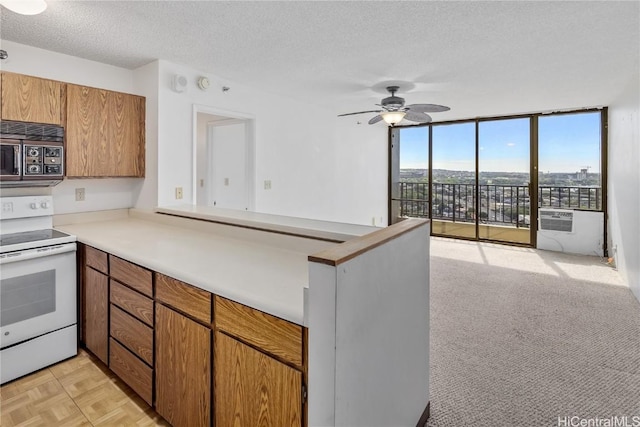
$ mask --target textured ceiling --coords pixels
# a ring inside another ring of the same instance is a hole
[[[0,35],[3,39],[132,69],[159,58],[180,63],[236,82],[333,108],[337,113],[369,109],[384,95],[378,90],[388,81],[411,82],[401,86],[400,94],[410,103],[433,103],[450,105],[451,112],[434,114],[435,120],[604,105],[610,104],[638,73],[640,54],[640,2],[586,1],[517,1],[513,2],[443,1],[313,1],[254,1],[76,1],[48,0],[49,8],[38,16],[20,16],[2,9]]]

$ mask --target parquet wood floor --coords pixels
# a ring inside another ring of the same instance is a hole
[[[83,349],[79,349],[78,356],[11,382],[0,387],[0,425],[4,427],[34,426],[169,426],[166,422],[150,407],[101,363]]]

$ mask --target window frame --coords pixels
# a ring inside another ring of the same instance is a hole
[[[399,151],[396,158],[399,162],[399,153],[400,147],[394,147],[394,140],[400,137],[400,129],[416,127],[428,127],[428,133],[427,147],[429,154],[428,163],[429,185],[432,181],[432,131],[434,125],[441,125],[465,123],[475,123],[477,140],[479,123],[485,121],[522,118],[528,118],[530,122],[530,175],[532,188],[538,188],[538,140],[539,120],[540,116],[562,115],[600,112],[600,182],[602,197],[600,209],[592,209],[570,208],[578,211],[583,210],[597,212],[603,212],[604,222],[604,253],[607,257],[607,249],[608,175],[608,106],[599,107],[518,114],[494,116],[487,116],[464,119],[449,120],[433,122],[426,124],[405,125],[388,127],[388,186],[387,191],[388,207],[387,212],[388,218],[387,223],[391,224],[394,217],[392,198],[394,158],[394,148]],[[537,232],[537,223],[538,209],[531,209],[531,224],[536,224],[535,228]],[[531,246],[535,248],[537,244],[535,234],[532,230]],[[429,218],[433,217],[431,203],[429,203]],[[539,203],[536,190],[536,207]],[[476,149],[476,167],[478,160],[478,153]],[[468,240],[479,240],[476,238]]]

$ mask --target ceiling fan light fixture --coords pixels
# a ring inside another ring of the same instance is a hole
[[[380,114],[382,118],[388,125],[393,126],[400,122],[404,117],[406,113],[407,112],[401,111],[388,111]]]
[[[24,15],[35,15],[43,12],[47,7],[45,0],[0,0],[0,4],[9,10],[16,13]]]

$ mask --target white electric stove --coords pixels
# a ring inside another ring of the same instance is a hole
[[[53,202],[51,196],[0,197],[1,212],[0,226],[0,384],[5,383],[77,354],[77,310],[76,257],[76,237],[53,229]]]

